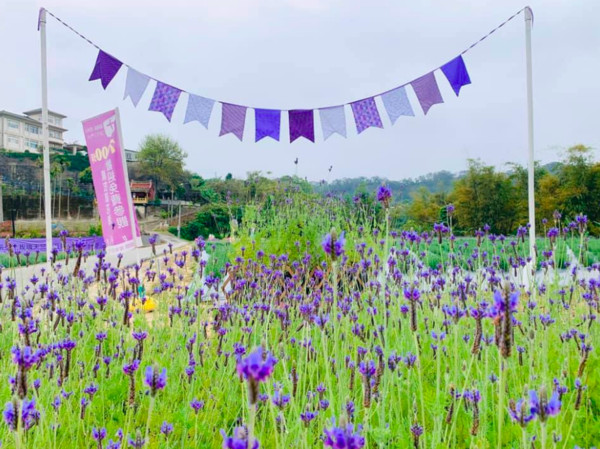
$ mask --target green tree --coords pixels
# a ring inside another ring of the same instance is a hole
[[[561,204],[563,213],[567,216],[571,218],[580,213],[584,213],[591,219],[597,221],[600,217],[600,205],[598,200],[600,192],[600,165],[592,163],[592,148],[582,145],[576,145],[568,149],[568,150],[558,177],[560,182],[561,190]]]
[[[87,167],[78,174],[78,181],[82,184],[92,184],[93,180],[92,176],[91,167]]]
[[[423,186],[411,194],[412,200],[408,205],[406,209],[406,213],[408,220],[407,225],[425,229],[432,227],[434,223],[441,220],[441,211],[445,204],[444,198],[444,194],[434,194]]]
[[[470,233],[488,223],[491,227],[493,232],[505,234],[512,233],[519,223],[516,217],[517,208],[515,192],[511,180],[507,174],[496,172],[493,166],[486,166],[477,160],[469,160],[469,167],[466,175],[456,182],[450,197],[456,208],[455,216],[459,227],[464,231]]]
[[[170,190],[174,189],[181,183],[184,178],[184,159],[188,156],[182,149],[176,141],[167,136],[159,134],[146,135],[139,148],[138,160],[142,174],[154,180],[157,192],[161,186],[167,186]]]

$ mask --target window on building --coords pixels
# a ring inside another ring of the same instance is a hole
[[[9,146],[15,147],[19,147],[20,145],[20,138],[11,136],[7,136],[7,142]]]
[[[25,142],[26,147],[30,149],[37,150],[39,149],[37,148],[41,148],[41,144],[39,141],[28,139],[26,139]]]
[[[20,127],[20,123],[18,121],[12,120],[8,120],[8,127],[13,129],[17,129],[17,131]]]
[[[26,124],[26,131],[32,134],[39,134],[41,133],[40,128],[41,127],[29,124]]]
[[[62,133],[58,131],[50,130],[49,131],[49,136],[56,139],[62,139]]]

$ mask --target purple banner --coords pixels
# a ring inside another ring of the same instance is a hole
[[[442,72],[443,72],[457,96],[459,96],[460,90],[464,85],[472,84],[462,56],[458,56],[458,57],[452,60],[441,67]]]
[[[292,110],[288,111],[289,117],[290,143],[301,137],[304,137],[314,143],[315,142],[314,131],[314,114],[313,110]]]
[[[89,79],[91,81],[100,79],[104,90],[109,84],[122,66],[122,62],[101,50],[100,50],[92,73]]]
[[[383,127],[374,98],[372,97],[351,103],[351,106],[355,120],[358,134],[359,134],[370,127],[384,128]]]
[[[123,147],[118,109],[116,109],[83,121],[84,134],[87,144],[93,183],[99,213],[102,223],[103,236],[108,248],[108,252],[119,252],[141,246],[140,232],[132,201]]]
[[[255,109],[255,141],[257,142],[266,137],[270,137],[279,142],[280,134],[280,126],[281,112],[280,110],[260,109]]]
[[[46,253],[46,242],[44,238],[32,239],[8,239],[13,247],[13,250],[23,253],[27,251],[33,254],[38,251],[41,253]],[[105,249],[105,243],[103,237],[99,236],[94,236],[92,237],[73,238],[69,237],[66,240],[67,248],[75,249],[75,244],[78,242],[82,242],[84,251],[96,251]],[[63,250],[62,241],[58,238],[53,238],[52,241],[53,248],[57,248],[61,252]],[[6,239],[0,239],[0,253],[7,253]]]

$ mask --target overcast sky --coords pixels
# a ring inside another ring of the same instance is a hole
[[[36,30],[38,8],[42,5],[86,35],[100,47],[140,71],[192,93],[227,102],[269,108],[309,108],[341,104],[381,92],[414,79],[443,64],[524,6],[523,0],[420,1],[374,0],[135,0],[0,0],[0,41],[2,45],[0,79],[0,108],[19,113],[41,106],[39,34]],[[88,82],[98,51],[48,16],[49,108],[68,115],[66,141],[84,143],[81,120],[119,106],[126,148],[137,149],[144,134],[160,132],[172,136],[188,153],[186,167],[205,176],[225,176],[229,171],[238,178],[255,169],[276,176],[294,173],[294,158],[299,157],[298,174],[311,180],[376,175],[398,180],[440,170],[464,170],[467,158],[480,158],[486,163],[500,167],[507,162],[527,163],[527,149],[524,23],[522,14],[464,56],[473,84],[464,87],[457,99],[442,74],[436,74],[446,104],[436,105],[424,117],[413,93],[409,92],[417,117],[401,117],[393,127],[380,107],[385,129],[369,129],[358,136],[348,108],[348,139],[335,135],[324,142],[317,120],[317,144],[301,139],[290,145],[288,130],[283,128],[281,143],[266,139],[254,144],[254,115],[249,110],[244,143],[230,135],[219,138],[220,108],[215,107],[208,131],[197,122],[183,125],[187,96],[182,95],[170,124],[160,113],[147,111],[155,83],[151,83],[137,108],[123,97],[127,69],[122,68],[105,92],[98,81]],[[536,159],[546,162],[559,159],[563,149],[578,142],[600,148],[600,27],[600,0],[531,0],[534,13],[533,52]]]

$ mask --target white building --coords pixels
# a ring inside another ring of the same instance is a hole
[[[126,160],[126,162],[137,162],[138,160],[138,151],[132,150],[124,149]]]
[[[43,136],[42,137],[41,109],[34,109],[36,110],[26,111],[22,115],[2,110],[0,110],[0,147],[9,151],[20,152],[41,152]],[[49,139],[50,149],[62,149],[64,145],[64,133],[68,130],[62,127],[63,121],[66,116],[52,111],[48,111],[48,119]]]

